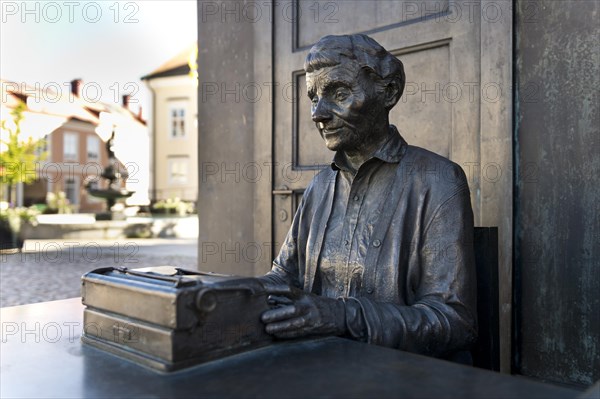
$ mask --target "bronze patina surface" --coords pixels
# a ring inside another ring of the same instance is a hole
[[[335,152],[333,162],[316,176],[305,191],[291,228],[270,272],[260,279],[281,285],[281,289],[272,289],[271,302],[276,307],[261,315],[267,332],[283,339],[314,335],[336,335],[385,346],[433,356],[468,361],[467,351],[477,337],[476,306],[476,289],[473,246],[473,218],[467,181],[464,173],[458,165],[425,149],[409,145],[389,121],[388,114],[401,97],[406,82],[402,63],[367,35],[325,36],[312,47],[306,59],[307,93],[312,103],[312,119],[327,148]]]
[[[142,365],[162,371],[172,371],[267,344],[273,340],[266,332],[258,316],[268,309],[265,289],[256,279],[189,271],[167,266],[141,269],[109,268],[93,270],[82,277],[82,303],[87,306],[84,311],[84,329],[82,338],[84,342]]]
[[[174,373],[159,374],[143,367],[138,367],[104,352],[80,343],[79,336],[88,326],[83,323],[80,298],[69,299],[0,309],[0,315],[3,325],[2,355],[0,359],[0,398],[121,398],[144,397],[187,398],[297,398],[329,397],[334,398],[483,398],[575,398],[579,392],[521,378],[488,371],[373,345],[365,345],[350,340],[333,337],[281,342]]]

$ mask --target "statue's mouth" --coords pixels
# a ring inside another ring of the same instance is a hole
[[[322,130],[322,131],[325,136],[332,135],[339,133],[339,132],[342,128],[340,127],[336,127],[338,128],[326,128]]]

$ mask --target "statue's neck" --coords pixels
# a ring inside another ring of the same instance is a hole
[[[356,174],[361,166],[367,161],[372,158],[376,151],[380,149],[387,140],[389,135],[389,125],[387,122],[385,126],[375,129],[367,138],[361,147],[355,150],[347,151],[342,151],[347,164],[353,174]]]

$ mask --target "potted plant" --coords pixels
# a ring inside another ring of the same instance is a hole
[[[19,249],[23,247],[23,241],[20,235],[21,230],[24,224],[35,222],[35,217],[40,214],[39,210],[35,207],[26,208],[22,207],[8,208],[0,210],[0,250]]]

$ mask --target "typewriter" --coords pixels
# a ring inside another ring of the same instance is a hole
[[[266,333],[259,316],[268,308],[266,291],[257,279],[184,270],[170,266],[162,266],[139,269],[117,268],[103,268],[94,270],[82,276],[82,301],[85,306],[82,342],[159,371],[169,372],[269,344],[273,338]]]

